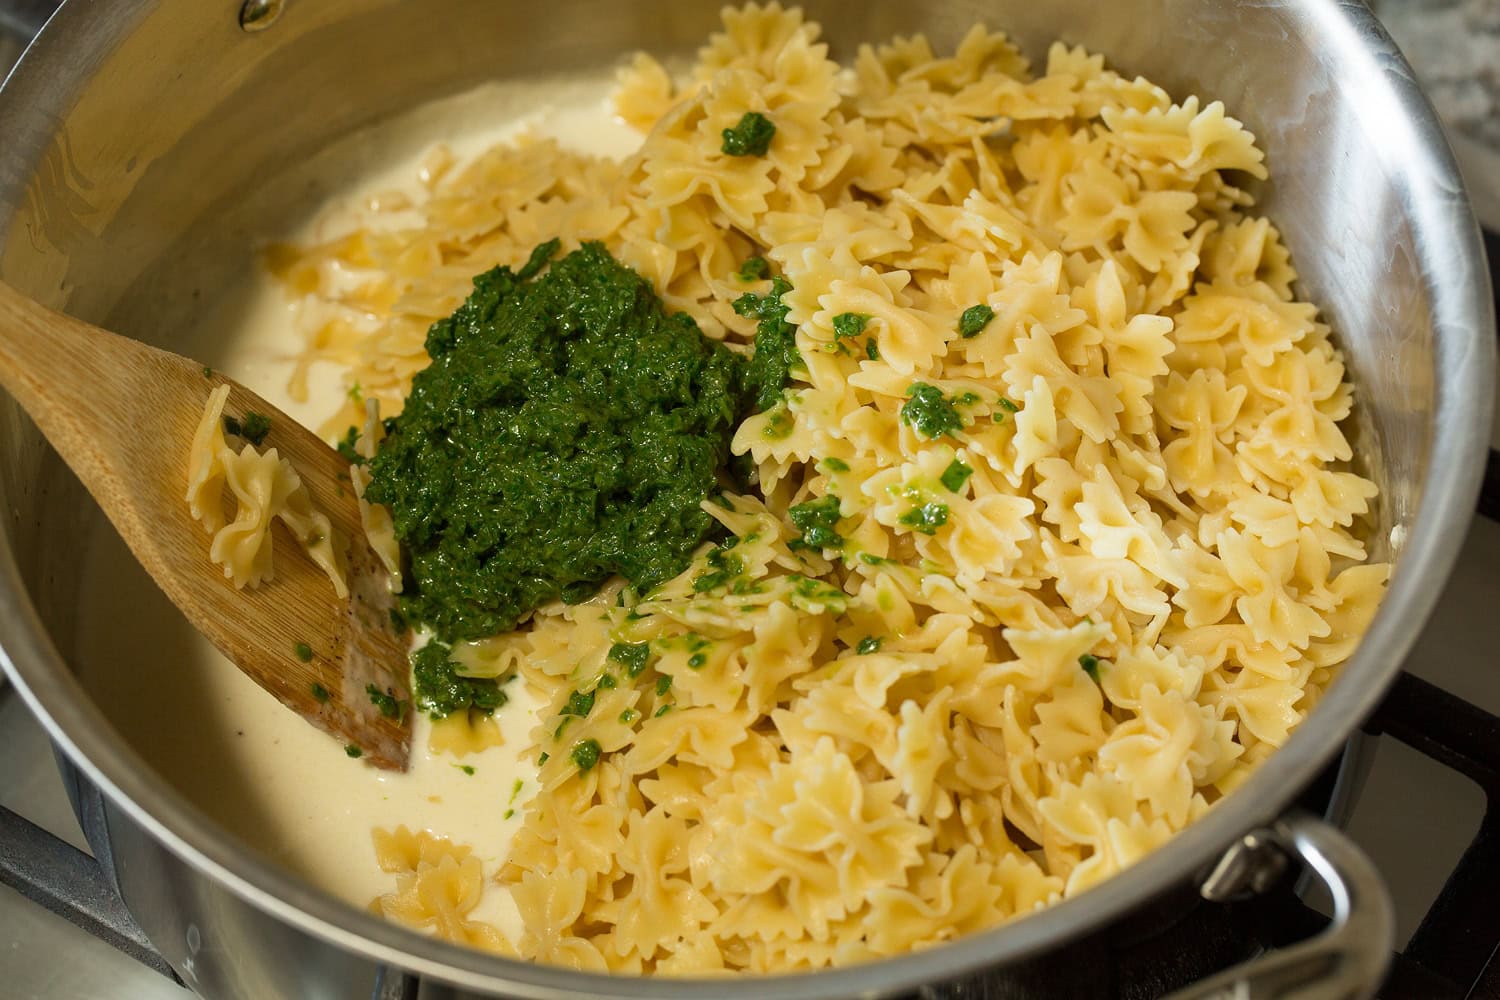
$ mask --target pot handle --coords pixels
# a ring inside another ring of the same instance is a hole
[[[1248,891],[1259,891],[1282,872],[1288,855],[1301,861],[1318,877],[1334,900],[1334,916],[1325,931],[1295,945],[1270,951],[1168,996],[1166,1000],[1362,1000],[1373,997],[1385,978],[1396,936],[1393,902],[1374,865],[1347,835],[1334,826],[1308,813],[1292,813],[1266,828],[1252,832],[1227,851],[1201,888],[1202,896],[1218,903]]]

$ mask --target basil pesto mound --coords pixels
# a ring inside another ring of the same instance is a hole
[[[650,283],[613,259],[600,243],[588,243],[548,266],[556,240],[538,248],[519,273],[503,266],[476,277],[472,294],[452,316],[432,325],[425,344],[433,363],[415,377],[410,397],[370,465],[369,500],[389,506],[408,564],[401,612],[447,641],[488,636],[511,629],[535,608],[556,598],[575,603],[589,598],[614,574],[643,591],[681,572],[716,525],[700,505],[716,489],[741,407],[744,360],[703,335],[690,316],[665,312]]]

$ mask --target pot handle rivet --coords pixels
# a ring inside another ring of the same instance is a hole
[[[281,14],[285,5],[285,0],[245,0],[240,10],[239,17],[240,27],[247,32],[257,32],[269,28]]]

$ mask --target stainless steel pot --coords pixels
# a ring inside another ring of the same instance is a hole
[[[1438,123],[1398,53],[1360,3],[1310,0],[1248,4],[1186,0],[913,3],[830,0],[806,4],[844,55],[857,41],[921,30],[946,47],[977,19],[1006,28],[1037,58],[1054,37],[1085,45],[1177,92],[1220,98],[1261,137],[1275,178],[1262,205],[1281,226],[1310,295],[1337,330],[1359,389],[1359,454],[1383,485],[1374,554],[1397,559],[1389,594],[1365,640],[1313,715],[1244,788],[1164,849],[1089,893],[1016,923],[920,954],[818,975],[707,983],[595,977],[489,957],[421,937],[347,906],[270,865],[161,781],[111,728],[68,669],[79,580],[75,550],[91,506],[10,400],[0,400],[0,631],[6,669],[89,789],[103,790],[88,821],[96,853],[151,941],[191,985],[210,997],[340,996],[383,963],[415,971],[470,995],[761,998],[881,996],[1038,956],[1189,879],[1216,897],[1254,881],[1256,859],[1279,843],[1333,884],[1340,915],[1324,937],[1231,974],[1262,986],[1305,978],[1309,956],[1330,962],[1342,996],[1361,995],[1379,975],[1391,938],[1389,904],[1368,865],[1332,826],[1280,814],[1291,797],[1347,738],[1385,690],[1441,588],[1477,491],[1489,421],[1494,342],[1490,296],[1475,225]],[[167,346],[197,312],[200,290],[222,287],[251,264],[249,223],[234,205],[331,139],[427,100],[484,82],[610,64],[626,51],[686,52],[713,27],[717,3],[581,0],[543,5],[471,0],[288,0],[148,0],[68,0],[0,92],[0,278],[73,314]],[[287,190],[284,208],[291,219],[308,192]]]

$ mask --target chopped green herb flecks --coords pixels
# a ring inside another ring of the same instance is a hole
[[[948,522],[949,508],[943,504],[930,502],[915,508],[898,518],[900,524],[907,526],[922,534],[931,535]]]
[[[839,458],[830,456],[821,461],[826,470],[833,472],[846,472],[850,471],[850,467],[846,462]]]
[[[776,131],[775,125],[763,115],[757,112],[751,111],[745,113],[734,127],[723,129],[721,134],[722,138],[721,151],[726,155],[739,157],[748,155],[763,156],[768,152],[769,146]]]
[[[503,819],[508,820],[512,818],[515,814],[515,810],[512,808],[508,808],[503,815]]]
[[[787,513],[794,524],[802,533],[799,544],[818,550],[841,548],[845,540],[835,530],[840,517],[840,500],[835,496],[830,494],[820,498],[790,507]]]
[[[611,576],[622,576],[640,593],[684,571],[698,546],[721,530],[701,505],[717,488],[744,405],[746,363],[728,348],[704,336],[688,314],[668,314],[649,281],[613,259],[602,244],[590,242],[549,265],[558,243],[543,244],[519,272],[502,266],[475,277],[473,294],[449,317],[432,324],[425,343],[432,363],[416,375],[410,395],[371,463],[367,500],[389,506],[410,572],[400,600],[404,612],[446,642],[490,636],[511,629],[537,607],[555,599],[576,603],[592,597]]]
[[[673,707],[669,704],[663,704],[658,708],[653,717],[657,717],[658,718],[666,714]]]
[[[294,655],[301,661],[305,663],[310,662],[313,658],[314,653],[310,645],[304,642],[294,643],[293,650]]]
[[[640,713],[634,709],[627,708],[621,712],[618,718],[620,723],[628,725],[632,724],[640,719]]]
[[[633,678],[639,676],[647,666],[650,658],[650,648],[649,643],[616,643],[610,647],[608,658],[623,665],[628,675]]]
[[[570,760],[577,766],[580,773],[586,773],[596,765],[601,755],[601,747],[597,740],[590,738],[575,744],[570,755]]]
[[[706,559],[709,568],[693,580],[693,591],[700,593],[723,587],[743,572],[743,561],[730,551],[738,542],[738,537],[733,537],[709,552]]]
[[[352,744],[345,744],[344,751],[348,757],[357,759],[363,756],[363,751],[359,746]]]
[[[766,412],[767,420],[763,429],[763,437],[769,440],[781,440],[787,438],[795,428],[795,421],[785,401],[778,401]]]
[[[1003,409],[1011,413],[1019,412],[1020,406],[1006,397],[1001,397],[998,401],[998,405]]]
[[[259,413],[252,411],[247,413],[240,427],[239,435],[258,448],[262,445],[271,428],[271,424],[269,418]]]
[[[945,488],[952,492],[958,493],[973,473],[973,469],[956,457],[945,470],[941,476],[941,481]]]
[[[655,686],[655,691],[658,696],[663,696],[672,688],[673,678],[669,675],[664,674],[657,678]]]
[[[311,692],[314,698],[321,703],[329,702],[330,694],[324,686],[319,683],[314,682],[311,686]]]
[[[879,359],[879,351],[875,340],[872,338],[866,341],[866,353],[869,360],[874,361]]]
[[[868,636],[860,640],[856,648],[857,655],[867,655],[877,652],[881,646],[883,641],[881,637]]]
[[[1099,658],[1091,654],[1084,654],[1079,657],[1079,663],[1081,667],[1090,678],[1097,684],[1099,680],[1099,675],[1098,671],[1100,662]]]
[[[614,675],[606,673],[601,675],[597,683],[597,688],[608,690],[616,688],[618,683]]]
[[[518,778],[514,780],[508,804],[513,804],[516,800],[525,785],[523,779]]]
[[[365,464],[366,459],[357,452],[356,446],[360,436],[360,429],[354,426],[350,426],[341,440],[337,443],[336,448],[340,455],[352,464],[357,465]]]
[[[790,601],[793,607],[811,613],[821,613],[825,611],[838,615],[843,614],[847,607],[848,597],[842,590],[816,579],[805,577],[799,574],[791,574],[786,578],[793,584]]]
[[[214,373],[212,368],[205,365],[202,369],[202,373],[205,378],[211,378]]]
[[[413,695],[416,706],[432,718],[439,719],[458,711],[472,709],[489,715],[508,702],[508,696],[495,679],[462,677],[457,672],[458,664],[450,660],[451,648],[435,640],[413,653]]]
[[[591,711],[597,698],[594,692],[583,693],[575,690],[570,695],[568,700],[561,710],[559,714],[581,717],[586,717]]]
[[[878,556],[868,552],[859,552],[859,559],[867,565],[876,566],[893,562],[890,559]]]
[[[994,317],[994,310],[986,304],[977,304],[966,309],[961,315],[958,328],[962,337],[971,338],[980,333]]]
[[[832,326],[836,339],[859,337],[864,333],[871,318],[868,314],[845,312],[832,317]]]
[[[550,753],[544,752],[538,757],[538,766],[545,764],[550,758]]]
[[[766,279],[770,273],[770,263],[762,256],[753,256],[746,259],[739,268],[737,275],[741,281],[748,282]]]
[[[782,297],[793,288],[784,277],[776,276],[765,295],[745,294],[734,300],[733,307],[737,315],[758,320],[754,352],[745,374],[745,387],[757,410],[769,411],[780,399],[794,369],[802,368],[803,363],[796,341],[796,327],[785,320],[790,308],[782,302]]]
[[[913,383],[907,392],[908,401],[901,406],[900,417],[903,422],[913,427],[920,436],[932,439],[955,433],[963,429],[964,423],[959,413],[938,387],[925,383]]]
[[[383,717],[394,720],[399,720],[404,716],[407,706],[405,701],[396,699],[393,692],[389,690],[383,692],[372,683],[366,685],[365,692],[371,702],[379,711]]]
[[[691,669],[695,670],[700,669],[706,664],[707,660],[706,655],[702,653],[694,653],[687,659],[687,666]]]
[[[453,765],[468,776],[473,776],[476,772],[476,768],[471,765],[464,764],[462,765]]]

